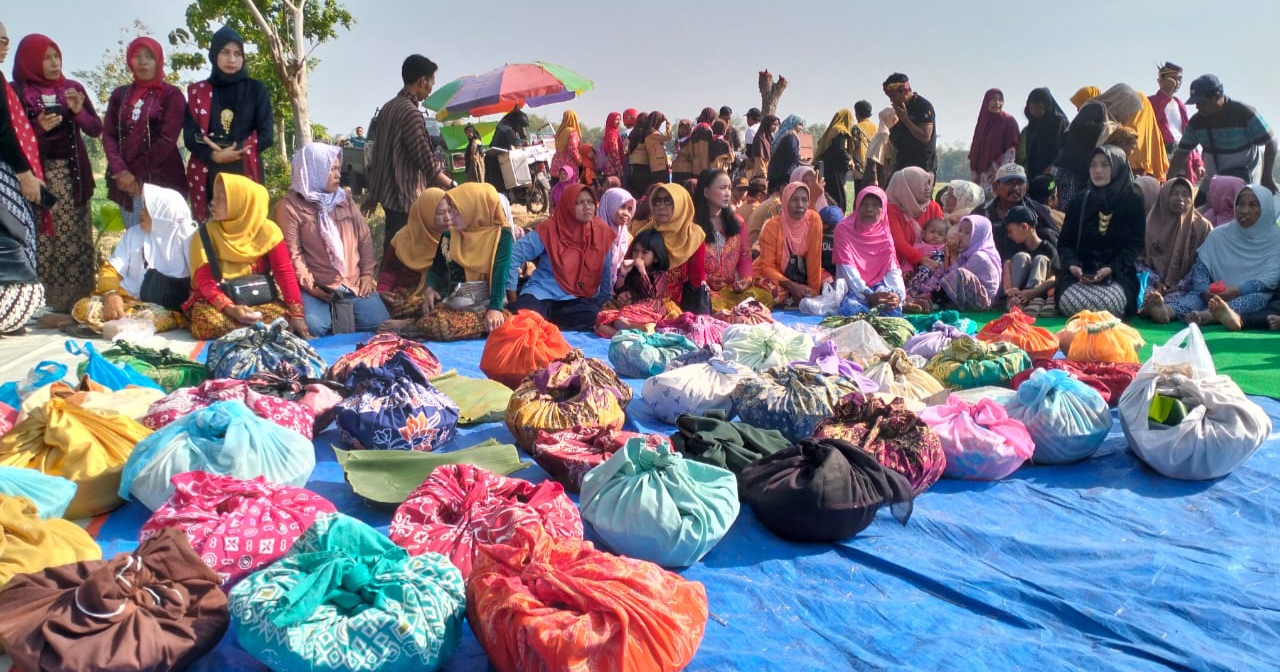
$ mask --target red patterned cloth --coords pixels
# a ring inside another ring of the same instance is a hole
[[[1032,367],[1016,375],[1009,383],[1009,387],[1015,390],[1033,374],[1037,368],[1067,370],[1079,380],[1099,392],[1108,405],[1114,407],[1118,404],[1120,397],[1133,381],[1140,367],[1140,364],[1099,362],[1085,362],[1054,359],[1037,358],[1033,360]]]
[[[359,344],[357,350],[338,359],[325,374],[325,379],[344,384],[348,376],[357,365],[363,363],[372,368],[382,367],[398,352],[403,352],[429,380],[442,374],[442,368],[438,359],[424,344],[402,338],[393,333],[383,333],[375,336],[368,341]]]
[[[637,433],[608,428],[580,427],[555,432],[539,431],[534,444],[529,451],[536,462],[570,492],[579,493],[582,478],[592,469],[608,459],[632,438],[644,439],[648,448],[656,450],[660,444],[671,446],[669,438],[661,435]]]
[[[678,317],[661,321],[657,325],[658,332],[679,333],[691,339],[700,349],[710,344],[721,344],[724,331],[730,324],[716,317],[685,312]]]
[[[157,430],[192,412],[209,406],[218,401],[240,400],[256,415],[283,427],[294,430],[308,438],[312,438],[315,419],[309,408],[301,403],[260,393],[253,390],[247,381],[231,379],[213,379],[193,388],[182,388],[152,404],[140,422],[149,429]]]
[[[414,556],[433,551],[446,555],[465,577],[470,573],[476,544],[505,544],[523,527],[545,529],[551,536],[579,539],[583,536],[581,516],[577,508],[558,483],[548,481],[535,485],[527,481],[504,477],[471,464],[439,466],[406,500],[397,510],[390,526],[390,539]]]
[[[208,219],[208,197],[207,186],[209,178],[209,170],[193,153],[189,158],[186,174],[189,196],[195,221],[202,222]],[[211,84],[207,79],[189,85],[187,90],[188,110],[202,134],[207,133],[210,127],[213,89]],[[255,131],[242,143],[244,168],[243,175],[261,184],[263,180],[259,160],[257,135]]]
[[[217,575],[226,591],[243,578],[283,557],[320,514],[335,512],[334,505],[319,495],[302,488],[272,483],[262,477],[246,480],[199,471],[178,474],[172,480],[174,492],[142,527],[138,541],[144,542],[166,528],[176,528],[185,533],[193,549]]]
[[[14,112],[24,110],[22,103],[13,87],[2,80],[4,76],[0,75],[0,83],[5,89],[11,114],[12,125],[21,150],[28,163],[33,174],[39,180],[44,181],[44,170],[39,154],[39,148],[37,139],[29,120],[25,114]],[[41,219],[39,234],[47,236],[56,236],[51,211],[48,209],[40,208]]]
[[[4,403],[0,403],[0,436],[8,432],[16,424],[18,416],[18,411],[9,405]]]

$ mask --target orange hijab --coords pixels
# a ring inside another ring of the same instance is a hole
[[[575,203],[582,191],[588,188],[583,184],[572,184],[567,187],[556,205],[556,209],[552,217],[541,223],[536,229],[547,252],[553,274],[558,284],[569,294],[582,298],[592,297],[598,292],[604,269],[605,259],[614,241],[614,232],[602,219],[593,215],[592,220],[586,223],[579,222],[574,215]]]

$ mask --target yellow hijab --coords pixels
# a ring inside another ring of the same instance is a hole
[[[1074,94],[1069,99],[1078,111],[1090,100],[1100,95],[1102,90],[1095,86],[1086,86],[1081,88]]]
[[[480,182],[469,182],[458,186],[446,193],[445,198],[457,207],[466,225],[464,229],[450,231],[450,258],[465,270],[466,281],[489,280],[503,229],[508,226],[504,209],[497,191],[491,184]]]
[[[1169,158],[1164,148],[1163,137],[1159,128],[1154,109],[1146,95],[1139,90],[1138,94],[1141,99],[1142,108],[1129,124],[1138,134],[1138,145],[1130,159],[1131,167],[1164,182],[1169,166]]]
[[[578,118],[573,110],[566,110],[563,115],[560,126],[556,133],[555,143],[557,152],[563,152],[567,150],[571,132],[578,132],[581,138]]]
[[[230,279],[250,275],[256,262],[283,241],[283,234],[276,223],[268,219],[269,195],[265,187],[244,176],[222,173],[217,176],[215,186],[221,184],[225,189],[227,197],[227,220],[211,221],[206,224],[211,242],[219,262],[223,279]],[[193,271],[208,263],[200,235],[191,238],[190,249],[191,267]],[[194,287],[196,279],[194,272],[191,279]]]
[[[854,120],[852,112],[847,109],[841,109],[836,113],[827,129],[821,137],[814,154],[815,160],[820,158],[833,141],[842,134],[852,136],[852,127]]]
[[[640,223],[632,232],[634,236],[648,229],[655,229],[663,236],[670,262],[670,268],[674,269],[685,263],[705,241],[705,233],[701,227],[694,222],[694,207],[690,193],[679,184],[664,184],[653,191],[649,198],[664,190],[674,201],[674,214],[669,222],[660,225],[651,219]]]
[[[425,190],[416,200],[410,208],[406,225],[393,237],[390,244],[400,262],[407,268],[416,272],[425,273],[431,266],[441,243],[441,234],[433,228],[437,207],[447,193],[442,189],[433,187]]]

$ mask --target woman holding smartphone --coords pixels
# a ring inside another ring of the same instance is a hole
[[[212,69],[209,79],[189,85],[187,93],[188,112],[183,135],[185,145],[190,153],[187,169],[187,183],[194,216],[198,222],[207,219],[214,178],[223,173],[242,175],[260,183],[263,179],[259,156],[274,144],[273,120],[268,92],[264,84],[249,77],[244,54],[244,39],[232,28],[224,26],[214,34],[208,54]]]
[[[54,235],[40,235],[38,246],[38,273],[46,288],[46,303],[57,313],[68,313],[75,302],[95,290],[95,258],[93,227],[89,204],[95,185],[91,166],[82,132],[96,138],[102,134],[103,127],[82,84],[63,77],[61,50],[53,40],[44,35],[32,34],[23,38],[17,49],[14,85],[27,117],[35,130],[49,194],[44,197],[46,206],[51,205]]]

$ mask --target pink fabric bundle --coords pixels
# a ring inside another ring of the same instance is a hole
[[[146,541],[165,528],[176,528],[185,533],[193,549],[218,576],[224,589],[228,591],[236,582],[283,557],[320,514],[335,512],[334,505],[319,495],[301,488],[271,483],[262,477],[246,480],[198,471],[179,474],[173,478],[174,492],[141,528],[139,541]]]
[[[18,416],[18,410],[4,403],[0,403],[0,436],[6,433],[16,424]]]
[[[579,509],[568,497],[559,483],[548,481],[535,485],[527,481],[505,477],[469,464],[439,466],[397,509],[389,530],[390,539],[414,556],[433,551],[446,555],[465,577],[470,575],[476,545],[506,543],[522,528],[532,526],[544,528],[552,537],[579,539],[584,535]]]
[[[582,479],[590,470],[606,461],[632,438],[640,438],[646,440],[646,447],[655,450],[661,444],[672,445],[667,437],[654,434],[643,434],[608,428],[576,427],[568,430],[553,432],[539,431],[534,444],[529,451],[536,462],[570,492],[579,493]]]
[[[918,414],[919,418],[932,428],[939,438],[946,457],[945,477],[973,480],[1000,480],[1012,474],[1033,456],[1035,446],[1024,424],[1010,417],[1004,407],[990,399],[985,398],[972,405],[955,395],[951,395],[945,404],[928,408]]]
[[[307,408],[314,417],[314,432],[318,434],[333,421],[336,416],[337,407],[343,400],[343,396],[328,384],[316,383],[306,385],[304,394],[298,402]]]
[[[677,333],[685,336],[701,348],[711,344],[721,344],[724,330],[730,325],[726,322],[709,315],[698,315],[693,313],[685,312],[678,317],[661,321],[657,326],[657,331],[668,333]]]
[[[218,401],[240,400],[257,416],[299,433],[308,438],[312,438],[315,419],[311,411],[303,404],[260,393],[252,389],[246,381],[233,379],[211,379],[194,388],[182,388],[152,404],[140,422],[149,429],[157,430],[190,413],[207,407]]]

